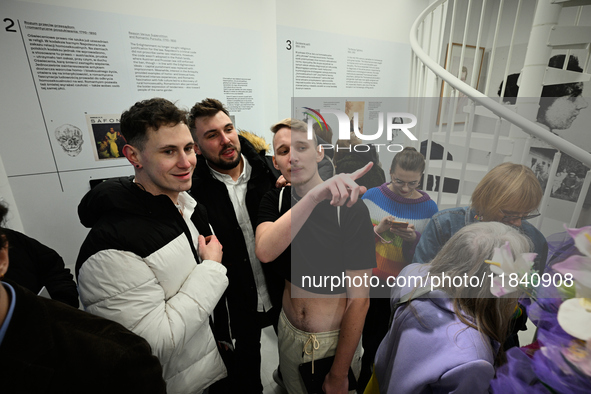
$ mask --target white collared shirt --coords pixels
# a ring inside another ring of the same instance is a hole
[[[192,221],[191,218],[197,205],[197,201],[186,192],[180,192],[177,198],[178,203],[175,205],[179,211],[186,223],[189,229],[194,246],[198,254],[196,258],[201,262],[201,258],[198,253],[199,247],[198,241],[199,233],[198,229]],[[133,182],[137,184],[134,177]],[[212,233],[213,235],[213,228]]]
[[[246,199],[247,185],[251,175],[252,168],[247,159],[242,155],[240,155],[244,164],[242,172],[235,182],[230,175],[223,174],[209,167],[209,163],[207,163],[213,177],[225,184],[234,209],[237,220],[242,231],[247,248],[249,258],[255,281],[258,297],[257,312],[267,312],[272,306],[265,279],[261,264],[255,253],[255,236],[246,205]]]
[[[194,223],[192,222],[191,218],[197,205],[197,201],[192,198],[189,194],[185,192],[180,192],[178,198],[178,204],[175,204],[179,210],[189,229],[191,236],[195,249],[198,253],[199,249],[198,238],[200,234]],[[202,261],[201,257],[197,256],[200,262]]]

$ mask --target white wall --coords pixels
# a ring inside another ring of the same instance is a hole
[[[290,109],[279,107],[278,74],[277,26],[282,26],[316,32],[320,35],[332,34],[340,40],[363,39],[408,44],[411,25],[417,17],[432,1],[428,0],[372,0],[362,3],[351,0],[297,0],[220,0],[216,2],[199,0],[172,0],[166,1],[122,0],[15,0],[29,5],[36,4],[64,7],[60,12],[75,10],[95,11],[151,18],[153,23],[174,21],[254,31],[261,35],[259,66],[264,77],[261,89],[261,118],[252,129],[268,138],[268,126],[277,120],[289,115]],[[90,170],[81,177],[73,173],[61,173],[63,189],[59,186],[53,163],[49,157],[34,156],[29,159],[37,167],[47,167],[47,172],[34,174],[23,170],[22,166],[14,166],[14,157],[30,157],[28,144],[48,145],[47,139],[33,139],[41,117],[38,103],[32,89],[24,89],[10,79],[10,70],[3,69],[2,90],[11,93],[3,95],[4,119],[0,132],[5,142],[7,133],[19,133],[20,142],[9,147],[0,145],[8,182],[3,181],[0,192],[7,197],[12,192],[15,201],[11,204],[13,221],[8,225],[20,229],[19,217],[25,233],[56,249],[64,258],[69,267],[73,267],[79,248],[87,232],[78,222],[76,206],[88,188],[88,179],[131,174],[133,170],[128,166]],[[530,36],[525,23],[520,25],[515,40],[518,49],[509,72],[517,72]],[[242,62],[221,45],[215,53],[200,53],[201,60],[212,64],[234,62],[238,65]],[[510,42],[513,21],[506,19],[499,40],[507,46]],[[531,18],[535,7],[535,0],[525,0],[521,13],[526,18]],[[488,26],[487,35],[482,39],[481,46],[489,47],[492,42],[493,26]],[[488,1],[487,15],[496,14],[498,1]],[[479,2],[473,2],[474,7],[471,13],[475,24],[480,16]],[[575,9],[566,11],[561,18],[568,20],[575,18]],[[206,35],[192,39],[215,42],[216,37]],[[591,21],[591,8],[582,14],[583,21]],[[453,42],[460,42],[463,31],[456,30]],[[465,3],[457,8],[461,19],[466,12]],[[506,2],[505,9],[514,10],[516,2]],[[384,168],[389,166],[390,157],[382,157]],[[208,92],[200,92],[194,101],[201,100]],[[475,41],[472,24],[468,36]],[[334,96],[346,96],[347,92],[337,91]],[[404,57],[398,61],[410,63],[410,58]],[[496,75],[490,83],[498,86]],[[408,79],[407,74],[395,77]],[[438,96],[438,89],[433,89],[434,95]],[[500,53],[500,59],[507,56]],[[490,92],[496,95],[496,88]],[[113,22],[105,20],[106,25]]]
[[[410,28],[418,16],[428,5],[431,1],[425,0],[374,0],[363,2],[355,0],[303,0],[299,1],[287,0],[277,0],[277,24],[287,26],[373,39],[405,43],[409,43]]]
[[[173,21],[248,30],[260,33],[260,69],[263,76],[261,106],[261,118],[251,129],[264,135],[270,124],[278,120],[285,110],[278,107],[277,25],[322,32],[340,34],[345,41],[349,36],[408,44],[410,27],[418,15],[428,4],[428,0],[374,0],[363,3],[347,1],[239,0],[202,1],[186,0],[152,1],[138,0],[35,0],[31,1],[15,0],[22,3],[66,7],[55,12],[67,14],[76,10],[99,11],[97,17],[105,17],[103,13],[120,14],[153,19],[149,23],[156,23],[160,20],[169,24]],[[68,268],[73,268],[79,247],[88,231],[79,224],[76,208],[81,198],[89,188],[87,179],[127,175],[132,173],[131,166],[88,169],[83,172],[74,171],[57,174],[55,165],[50,156],[30,155],[28,145],[49,147],[47,137],[37,138],[39,125],[44,123],[32,85],[24,89],[11,79],[4,69],[0,85],[12,94],[2,96],[3,116],[11,121],[0,127],[3,140],[17,130],[19,142],[10,147],[0,145],[9,184],[3,189],[13,192],[16,203],[11,206],[14,215],[21,218],[24,232],[55,249],[63,256]],[[233,61],[238,67],[242,61],[221,45],[214,53],[199,53],[199,60],[215,65]],[[216,36],[193,37],[193,40],[215,42]],[[24,157],[28,158],[34,172],[23,169]],[[207,92],[201,91],[194,101],[204,99]],[[400,62],[410,63],[410,58],[401,58]],[[105,19],[106,26],[114,22]],[[13,222],[12,227],[19,228],[18,223]]]

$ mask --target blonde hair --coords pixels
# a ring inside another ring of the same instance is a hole
[[[484,261],[493,257],[494,248],[502,247],[508,241],[514,256],[531,251],[532,245],[531,241],[514,228],[498,222],[489,222],[485,223],[476,223],[463,227],[446,243],[431,263],[430,272],[433,277],[444,273],[451,278],[467,276],[469,278],[475,277],[482,278],[483,282],[478,286],[473,286],[469,283],[462,282],[458,287],[444,280],[439,288],[448,294],[452,300],[455,314],[463,323],[502,344],[506,337],[513,312],[517,304],[517,298],[520,294],[514,293],[505,297],[494,297],[490,291],[491,281],[489,265]],[[495,365],[500,365],[504,363],[506,358],[502,348],[495,356]],[[473,321],[465,317],[473,317]]]
[[[275,135],[280,129],[285,127],[289,128],[293,131],[302,132],[307,133],[308,127],[306,123],[300,120],[290,118],[286,118],[274,124],[270,128],[271,132]],[[312,133],[313,135],[314,144],[316,145],[318,144],[315,133]]]
[[[476,187],[471,197],[471,208],[486,221],[492,221],[501,215],[500,211],[503,209],[509,209],[514,212],[529,212],[539,207],[543,194],[540,184],[532,170],[524,165],[512,163],[504,163],[495,167],[488,173],[483,178]]]

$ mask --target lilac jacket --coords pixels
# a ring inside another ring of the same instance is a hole
[[[379,347],[375,360],[375,370],[381,393],[487,393],[495,373],[493,351],[497,350],[499,345],[461,322],[454,313],[451,299],[443,291],[434,290],[412,301],[412,308],[408,307],[408,303],[401,305],[396,312],[392,325]],[[430,266],[426,264],[411,264],[403,269],[398,278],[413,276],[426,276]],[[415,280],[411,280],[407,287],[396,287],[392,289],[391,304],[392,308],[401,297],[413,290]]]

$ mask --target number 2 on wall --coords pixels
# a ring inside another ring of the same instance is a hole
[[[6,31],[9,32],[17,32],[17,30],[13,29],[13,28],[15,24],[13,20],[9,18],[4,18],[3,20],[4,22],[8,22],[8,24],[5,28]]]

